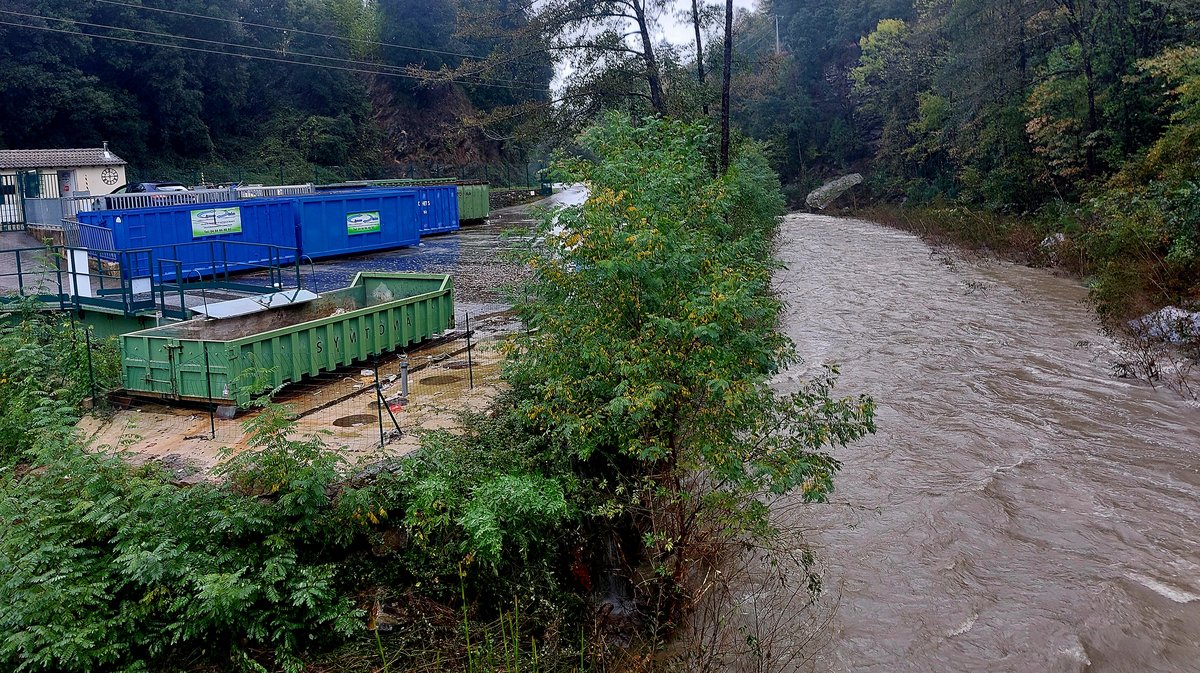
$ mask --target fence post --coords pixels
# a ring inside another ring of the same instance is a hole
[[[400,363],[401,389],[400,405],[407,406],[408,402],[409,382],[409,364],[406,353]]]
[[[379,356],[376,355],[373,363],[374,383],[376,394],[376,401],[377,405],[380,442],[381,451],[385,446],[385,441],[383,421],[383,408],[386,403],[380,384],[378,367],[379,363]]]
[[[203,342],[203,353],[205,369],[206,388],[209,405],[210,429],[210,439],[215,439],[215,405],[212,395],[212,388],[210,363],[207,342]]]
[[[88,371],[90,394],[92,401],[92,409],[96,408],[97,401],[92,353],[92,347],[90,337],[90,329],[84,326],[85,338],[85,342],[87,354]]]
[[[469,313],[465,313],[466,323],[467,354],[468,364],[469,388],[473,390],[473,371],[472,348],[471,333]]]

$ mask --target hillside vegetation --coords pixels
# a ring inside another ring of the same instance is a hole
[[[150,1],[98,0],[78,2],[2,0],[0,12],[0,147],[22,148],[98,146],[104,140],[146,179],[199,176],[195,169],[207,168],[209,179],[267,179],[281,174],[339,179],[380,174],[388,165],[433,167],[447,173],[513,160],[525,148],[488,138],[471,120],[482,112],[515,103],[548,99],[549,62],[534,56],[504,68],[500,76],[523,84],[482,83],[478,79],[436,84],[417,73],[448,67],[489,48],[487,41],[456,37],[459,4],[453,0],[221,0]]]
[[[1200,298],[1200,28],[1200,4],[1192,0],[841,0],[825,3],[772,0],[742,18],[743,43],[750,43],[740,64],[741,102],[734,115],[749,134],[771,142],[775,162],[796,201],[823,180],[854,169],[866,174],[870,202],[903,206],[909,212],[884,215],[924,229],[936,229],[973,245],[988,243],[1024,259],[1066,260],[1090,279],[1099,311],[1117,321],[1164,304],[1194,305]],[[1055,250],[1038,250],[1045,235],[1065,233],[1065,242]],[[779,18],[783,54],[774,54],[775,15]]]

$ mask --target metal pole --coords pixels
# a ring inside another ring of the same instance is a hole
[[[473,389],[473,371],[472,350],[471,331],[470,326],[469,313],[465,313],[466,325],[467,352],[468,360],[468,365],[469,385],[470,389]]]
[[[409,382],[409,363],[407,359],[407,355],[404,355],[400,364],[401,386],[401,395],[400,402],[402,406],[407,406],[408,402]]]
[[[90,329],[84,327],[85,337],[85,341],[87,352],[88,371],[90,392],[92,400],[92,409],[96,408],[96,392],[90,335]]]
[[[378,368],[379,357],[377,354],[374,359],[374,364],[373,368],[374,376],[374,383],[377,395],[377,405],[380,441],[380,445],[381,451],[385,446],[385,442],[383,420],[383,406],[386,402],[380,384]]]
[[[210,429],[210,438],[215,440],[215,404],[212,395],[211,374],[207,340],[203,344],[203,353],[205,369],[206,384],[206,388],[209,405]]]

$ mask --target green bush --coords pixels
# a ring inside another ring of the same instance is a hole
[[[83,400],[92,393],[92,383],[88,376],[94,377],[97,391],[102,392],[116,388],[120,369],[119,358],[114,340],[92,339],[91,370],[89,375],[88,341],[83,331],[62,316],[40,313],[29,304],[5,322],[0,319],[0,465],[12,462],[32,448],[37,432],[48,423],[60,424],[73,417]]]
[[[826,451],[871,431],[873,406],[868,398],[833,399],[833,375],[819,377],[793,396],[778,396],[768,383],[771,376],[797,360],[792,343],[775,329],[783,306],[770,287],[777,264],[770,255],[784,200],[758,146],[741,145],[725,175],[713,176],[706,153],[716,144],[706,126],[659,119],[634,120],[613,114],[581,137],[582,146],[595,159],[568,162],[572,179],[589,185],[589,201],[549,216],[522,257],[532,275],[515,295],[516,309],[531,330],[507,342],[506,380],[513,386],[517,415],[560,446],[586,485],[579,496],[601,549],[612,538],[641,538],[626,558],[647,560],[631,569],[650,625],[675,621],[711,548],[770,533],[760,495],[798,490],[807,501],[826,498],[839,465]]]
[[[0,595],[0,661],[16,670],[46,671],[141,670],[151,661],[199,651],[219,661],[243,660],[250,648],[270,648],[285,669],[299,670],[299,653],[321,639],[355,632],[360,614],[338,586],[336,561],[344,553],[346,536],[335,532],[354,529],[326,494],[336,473],[330,469],[334,460],[314,441],[284,442],[278,434],[269,439],[253,460],[245,458],[229,470],[230,482],[179,487],[166,474],[151,467],[132,469],[121,457],[87,452],[69,442],[48,442],[20,473],[8,472],[0,483],[0,566],[7,568]],[[242,492],[250,484],[267,489],[262,497],[250,497]]]

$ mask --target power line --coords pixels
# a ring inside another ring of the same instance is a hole
[[[278,49],[188,36],[113,25],[93,23],[75,19],[45,16],[0,9],[0,13],[27,18],[68,23],[83,26],[134,33],[169,39],[177,39],[221,46],[292,55],[369,67],[380,68],[396,71],[400,74],[406,74],[403,67],[339,57],[329,56],[296,51],[284,52]],[[536,87],[536,83],[517,80],[495,79],[491,81],[512,84],[532,85]]]
[[[305,66],[342,71],[418,80],[425,81],[418,76],[401,73],[348,67],[239,53],[234,53],[184,45],[168,44],[115,36],[92,33],[3,21],[0,21],[0,25],[92,38],[153,46],[246,59]],[[489,83],[464,81],[459,83],[475,86],[543,92],[549,92],[549,89],[536,89]],[[221,43],[235,48],[239,45]]]
[[[93,23],[79,20],[30,14],[0,9],[0,13],[14,15],[19,17],[70,23],[80,26],[108,29],[172,39],[178,39],[224,46],[232,46],[259,51],[265,51],[275,53],[288,53],[294,56],[302,56],[325,60],[339,61],[356,65],[375,66],[398,70],[403,68],[386,64],[376,64],[365,61],[307,53],[298,51],[284,52],[277,49],[252,45],[237,44],[214,40],[112,25]]]
[[[407,45],[354,38],[287,27],[230,19],[180,11],[134,4],[117,0],[94,0],[94,2],[125,7],[140,10],[146,10],[176,15],[210,20],[281,31],[291,32],[357,43],[403,49],[414,51],[467,58],[481,59],[486,57],[476,55],[418,47]]]

